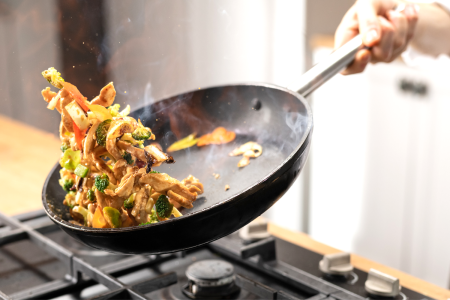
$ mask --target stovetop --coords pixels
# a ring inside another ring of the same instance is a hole
[[[364,287],[368,274],[355,268],[348,277],[330,277],[323,274],[318,268],[319,262],[324,256],[277,238],[271,237],[249,244],[244,243],[236,233],[207,245],[185,252],[155,256],[136,255],[132,256],[110,254],[89,248],[70,237],[53,224],[42,210],[11,218],[0,214],[0,299],[28,299],[32,298],[47,299],[192,299],[187,296],[193,287],[192,278],[188,279],[186,275],[187,268],[193,264],[207,260],[227,261],[234,268],[233,283],[226,283],[225,288],[233,284],[233,292],[222,299],[304,299],[314,300],[329,299],[366,299],[370,298]],[[402,287],[401,293],[394,299],[430,299],[425,296]],[[217,299],[219,291],[208,281],[204,290],[218,293],[208,299]]]

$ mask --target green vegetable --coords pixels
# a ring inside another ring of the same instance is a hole
[[[123,152],[125,153],[121,156],[127,161],[128,164],[132,165],[134,162],[134,160],[132,160],[132,157],[130,153],[126,152]]]
[[[169,201],[167,196],[163,195],[161,195],[156,202],[155,206],[157,215],[161,218],[169,218],[171,214],[173,206]]]
[[[193,146],[196,145],[199,139],[197,138],[196,140],[196,133],[192,133],[192,134],[172,144],[167,150],[167,152],[173,152],[188,148]]]
[[[120,104],[115,104],[113,105],[108,107],[108,109],[110,112],[112,117],[118,117],[119,115]]]
[[[108,130],[111,124],[112,119],[108,119],[100,123],[96,131],[96,135],[97,143],[101,146],[105,146],[106,142],[106,138]]]
[[[134,204],[135,193],[129,196],[129,198],[124,201],[124,208],[129,209],[133,208]]]
[[[139,127],[132,133],[132,137],[136,140],[146,140],[150,138],[151,136],[151,131],[147,128],[143,127]]]
[[[67,178],[63,178],[59,180],[59,183],[63,189],[67,192],[70,192],[74,184],[74,180],[70,178],[66,179]]]
[[[155,173],[160,174],[160,172],[153,170],[149,173]]]
[[[87,211],[84,207],[80,206],[74,206],[76,207],[72,207],[72,209],[73,211],[82,215],[84,219],[84,225],[88,224],[87,223],[87,221],[88,209]]]
[[[95,202],[96,198],[95,193],[92,189],[89,189],[87,193],[87,196],[88,200],[92,201],[90,202]]]
[[[47,70],[46,70],[41,73],[46,80],[55,87],[60,89],[63,88],[64,79],[60,76],[62,75],[54,68],[52,67]]]
[[[109,224],[114,228],[118,228],[121,227],[122,224],[120,212],[116,209],[111,207],[104,207],[103,209],[103,213],[104,217]]]
[[[105,174],[103,174],[103,175],[95,177],[94,186],[101,192],[103,192],[109,185],[109,179],[107,175]]]
[[[74,171],[76,167],[77,167],[81,160],[81,151],[74,151],[69,148],[70,149],[65,150],[65,151],[60,161],[60,165],[64,168],[71,171]]]
[[[89,168],[85,166],[81,165],[83,164],[78,164],[77,168],[76,166],[74,173],[76,173],[74,174],[80,177],[86,177],[89,172]]]
[[[66,205],[73,209],[76,203],[76,193],[72,191],[70,191],[70,192],[66,194],[64,202],[65,204]]]
[[[149,221],[144,223],[140,223],[139,226],[147,225],[152,224],[159,222],[156,212],[154,209],[152,209],[151,214],[150,216],[149,214]]]
[[[66,144],[61,144],[60,148],[63,153],[68,149],[70,148],[70,146]]]

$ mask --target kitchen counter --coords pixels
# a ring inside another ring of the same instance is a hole
[[[9,215],[14,215],[42,208],[41,201],[41,192],[43,184],[47,175],[60,156],[60,140],[54,136],[13,120],[0,116],[0,163],[0,177],[2,196],[0,203],[0,211]],[[353,253],[351,259],[355,267],[367,272],[372,268],[399,278],[402,286],[436,299],[450,299],[450,291],[429,283],[397,270],[369,260]],[[270,233],[277,237],[311,250],[321,254],[329,254],[341,251],[316,241],[304,233],[291,231],[270,223],[269,228]],[[26,136],[26,144],[23,142]]]

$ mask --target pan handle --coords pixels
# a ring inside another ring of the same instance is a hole
[[[303,96],[306,97],[327,81],[346,67],[353,61],[358,50],[363,49],[362,37],[358,35],[342,46],[333,52],[325,59],[314,66],[300,77],[299,79],[288,86],[287,88],[293,91],[296,91]]]

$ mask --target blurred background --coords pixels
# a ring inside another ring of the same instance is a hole
[[[26,170],[5,169],[5,163],[26,158],[8,150],[11,133],[5,124],[26,124],[36,129],[36,136],[58,133],[59,114],[47,109],[40,92],[46,85],[41,75],[42,71],[52,66],[59,70],[66,80],[76,85],[91,100],[106,83],[113,81],[117,91],[116,103],[138,106],[201,87],[242,82],[265,82],[286,86],[315,63],[332,51],[334,31],[348,8],[353,4],[353,0],[285,0],[281,1],[193,0],[154,1],[0,0],[0,125],[0,174],[0,186],[4,193],[0,200],[0,210],[11,206],[11,199],[26,198],[32,208],[40,208],[40,191],[30,191],[20,186],[2,186],[1,179],[9,176],[26,177]],[[412,64],[399,60],[393,63],[371,66],[362,74],[345,77],[338,75],[315,92],[309,100],[313,108],[315,124],[312,149],[307,165],[298,180],[284,197],[264,215],[272,221],[284,227],[310,234],[314,239],[340,249],[352,252],[414,275],[448,289],[450,269],[450,151],[450,111],[449,60],[445,56],[438,59],[422,58]],[[46,175],[52,166],[30,163],[30,168],[43,168],[42,173]],[[30,157],[36,149],[21,137]],[[57,161],[59,149],[48,156],[50,161]],[[45,178],[30,178],[43,182]]]

